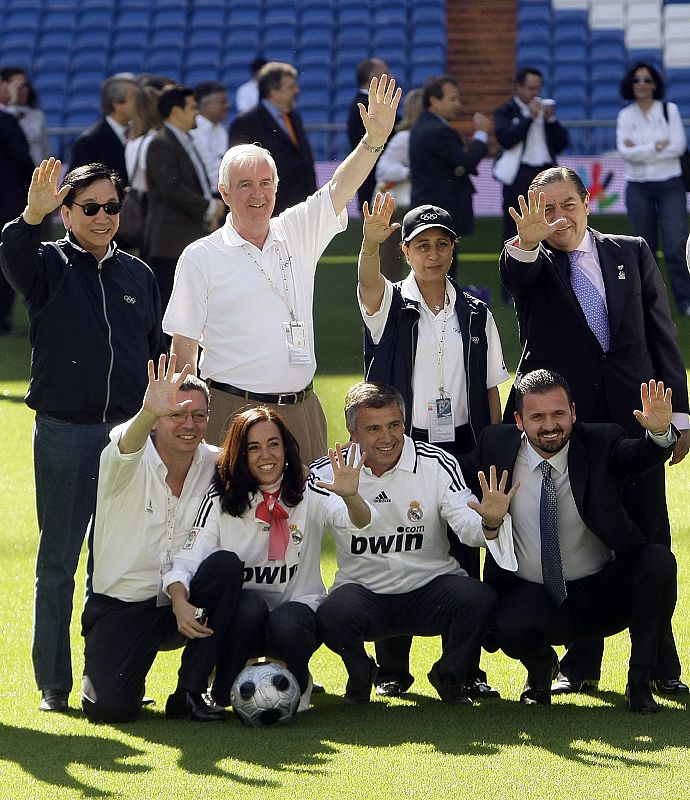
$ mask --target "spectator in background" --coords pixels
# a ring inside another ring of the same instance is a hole
[[[203,162],[188,133],[195,127],[197,107],[193,91],[185,86],[171,86],[162,90],[158,100],[158,111],[163,125],[150,142],[146,163],[148,190],[148,204],[144,248],[158,282],[163,308],[167,306],[172,289],[176,263],[184,248],[193,241],[218,228],[225,211],[222,201],[214,199]]]
[[[394,136],[389,141],[376,166],[375,172],[376,184],[375,191],[384,195],[388,191],[395,201],[392,222],[400,222],[410,208],[410,196],[411,192],[409,146],[410,130],[423,111],[421,88],[411,90],[406,96],[403,105],[403,119],[396,127]],[[397,236],[389,236],[380,246],[379,252],[380,258],[381,273],[392,282],[401,281],[408,271]],[[372,198],[368,203],[371,207]]]
[[[38,97],[26,73],[23,69],[15,67],[7,67],[2,70],[2,80],[8,81],[9,101],[5,109],[17,119],[28,142],[31,158],[36,166],[49,157],[49,144],[45,114],[38,106]]]
[[[120,73],[105,80],[101,87],[101,110],[103,115],[101,119],[82,133],[72,144],[70,169],[94,162],[100,162],[117,172],[123,184],[128,186],[128,177],[125,163],[124,150],[128,135],[128,128],[133,112],[136,83],[135,76],[131,73]]]
[[[378,58],[366,58],[357,64],[356,75],[358,91],[349,109],[347,123],[348,137],[350,145],[353,149],[364,135],[365,131],[359,112],[359,104],[366,104],[370,82],[373,77],[380,78],[384,73],[391,77],[387,63]],[[376,183],[375,171],[373,169],[357,192],[358,204],[361,213],[365,201],[371,204]]]
[[[304,200],[316,190],[316,179],[313,156],[300,115],[295,110],[295,102],[300,89],[297,82],[298,72],[292,65],[278,62],[269,62],[260,70],[258,78],[260,103],[250,110],[239,115],[230,126],[230,145],[258,143],[269,151],[275,161],[280,178],[276,196],[275,211],[276,215]]]
[[[474,219],[472,196],[475,190],[469,175],[477,175],[477,166],[488,150],[489,119],[483,114],[475,112],[473,116],[475,131],[471,142],[466,147],[460,135],[449,123],[460,119],[461,105],[457,82],[450,76],[441,75],[428,78],[423,87],[423,103],[424,111],[410,132],[410,163],[412,184],[411,203],[413,207],[429,204],[443,207],[451,216],[454,230],[460,235],[470,235],[474,229]],[[455,263],[451,269],[451,278],[455,273]]]
[[[626,206],[633,234],[644,237],[656,258],[658,246],[658,231],[660,227],[663,252],[672,291],[680,313],[690,317],[690,278],[685,261],[685,242],[688,235],[687,198],[681,173],[680,156],[685,152],[687,144],[684,126],[676,104],[664,101],[664,85],[662,77],[652,65],[640,61],[628,71],[621,82],[620,92],[623,99],[635,101],[619,112],[616,127],[617,149],[626,163]]]
[[[252,74],[252,78],[239,86],[236,91],[235,100],[235,107],[238,115],[253,108],[258,104],[259,100],[258,74],[267,61],[263,57],[259,56],[251,62],[250,69]]]
[[[228,131],[224,124],[227,118],[230,107],[227,91],[224,85],[216,81],[208,81],[198,84],[195,90],[195,96],[198,112],[196,119],[196,128],[190,132],[193,142],[203,161],[214,196],[220,197],[217,187],[219,178],[219,169],[222,158],[229,146],[229,140]]]
[[[501,148],[495,163],[495,176],[503,185],[503,203],[504,241],[515,236],[515,223],[507,210],[511,207],[517,208],[517,195],[526,195],[531,181],[543,170],[556,164],[556,155],[568,146],[568,131],[556,120],[553,101],[547,102],[540,98],[543,86],[543,74],[533,67],[523,67],[516,72],[513,97],[494,111],[494,131]]]

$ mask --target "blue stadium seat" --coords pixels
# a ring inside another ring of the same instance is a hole
[[[432,62],[437,63],[444,63],[446,60],[446,49],[445,44],[440,43],[436,45],[427,44],[423,46],[413,45],[410,52],[410,62],[412,65],[425,64]]]
[[[184,85],[193,88],[202,82],[211,80],[218,81],[221,75],[220,64],[219,60],[215,66],[199,67],[193,67],[187,66],[183,73],[182,81]]]
[[[105,69],[99,69],[97,70],[80,70],[79,73],[72,76],[69,82],[69,89],[71,93],[94,91],[99,92],[100,86],[106,75]]]
[[[331,67],[331,61],[333,54],[333,50],[331,46],[327,45],[319,45],[306,50],[298,50],[296,61],[299,66],[300,70],[309,69],[311,73],[328,74],[330,81]]]
[[[110,31],[107,29],[92,29],[77,33],[73,49],[79,51],[93,50],[99,53],[107,53],[110,43]]]
[[[8,33],[17,31],[21,32],[36,31],[40,30],[40,19],[39,15],[31,11],[18,11],[7,14],[3,24],[3,32]]]
[[[195,7],[188,25],[193,29],[198,28],[206,28],[213,27],[222,30],[225,24],[225,12],[223,7],[205,8],[200,9]]]
[[[418,24],[432,24],[436,26],[440,36],[444,35],[446,28],[446,11],[444,6],[431,3],[425,3],[422,5],[413,7],[409,16],[410,23],[414,32]]]
[[[226,29],[225,37],[226,47],[229,51],[235,49],[243,52],[249,50],[253,53],[246,62],[248,65],[252,61],[259,49],[261,38],[261,33],[258,25],[249,25],[238,23],[234,23],[229,25]]]
[[[105,71],[108,61],[108,55],[107,50],[94,50],[88,49],[80,50],[75,47],[71,60],[71,69],[73,73],[78,74],[82,71],[87,71],[91,72],[100,71]]]
[[[304,7],[299,16],[300,26],[304,29],[308,27],[312,27],[317,29],[322,26],[331,28],[336,25],[336,16],[333,8],[323,7],[320,4],[314,7]]]
[[[551,25],[552,19],[552,12],[550,2],[546,0],[543,2],[535,3],[531,3],[527,5],[519,3],[517,11],[517,25],[518,29],[527,28],[533,24]]]
[[[551,38],[551,27],[549,23],[535,22],[528,26],[522,27],[518,30],[516,38],[516,45],[517,49],[534,44],[537,45],[549,45]]]
[[[391,26],[381,29],[374,27],[372,41],[372,45],[377,55],[380,48],[391,47],[406,51],[408,46],[408,34],[406,26]]]
[[[617,87],[626,70],[626,66],[624,61],[620,59],[603,61],[592,62],[590,70],[590,74],[592,86],[598,83],[613,81]]]
[[[151,15],[148,10],[128,10],[121,11],[115,18],[114,23],[114,29],[118,31],[133,30],[148,30],[150,26]]]
[[[589,115],[586,103],[569,102],[558,103],[557,111],[559,119],[564,120],[582,120],[587,119]]]
[[[445,40],[446,33],[445,28],[440,28],[434,23],[420,22],[413,27],[413,34],[410,38],[416,45],[427,44],[435,45]]]
[[[68,127],[85,128],[89,126],[95,122],[98,114],[93,108],[85,107],[87,108],[77,108],[66,111],[63,116],[64,125]]]
[[[145,48],[137,47],[130,49],[124,48],[113,52],[110,57],[107,70],[108,74],[115,74],[121,72],[131,72],[138,73],[148,71],[145,67],[147,56],[147,51]]]
[[[426,79],[434,75],[443,74],[446,70],[446,66],[445,62],[436,62],[438,63],[420,64],[421,65],[411,64],[409,70],[409,86],[414,87],[421,86]]]
[[[168,48],[149,52],[145,61],[147,71],[173,76],[180,76],[183,59],[183,53],[179,50],[172,50]]]
[[[269,46],[264,46],[264,57],[269,61],[274,61],[292,64],[294,64],[296,53],[295,49],[288,46],[282,46],[278,44],[273,44]]]
[[[298,33],[297,42],[297,50],[305,53],[311,48],[327,47],[332,49],[332,44],[334,37],[334,29],[330,27],[313,28],[311,27],[307,29],[301,28]]]
[[[295,25],[281,24],[266,24],[263,28],[262,40],[264,49],[274,45],[278,46],[282,48],[288,47],[294,50],[297,45],[297,29]]]
[[[59,75],[64,82],[68,73],[70,61],[70,56],[69,51],[46,51],[38,54],[34,61],[32,72],[33,75]]]
[[[185,68],[197,70],[208,69],[216,71],[220,70],[223,63],[222,50],[220,47],[211,47],[207,48],[200,48],[187,50]]]
[[[197,30],[192,29],[186,40],[186,47],[190,55],[200,50],[207,49],[215,50],[221,48],[224,44],[225,40],[222,28],[202,28]]]
[[[561,85],[559,86],[554,86],[554,98],[558,105],[558,114],[561,115],[561,108],[565,105],[580,105],[586,108],[589,101],[589,95],[586,86]]]
[[[663,72],[663,68],[662,53],[660,49],[656,48],[640,48],[638,49],[629,49],[627,55],[627,67],[632,66],[636,63],[642,61],[650,64],[655,67],[661,72]]]
[[[620,97],[618,82],[616,81],[611,83],[605,83],[593,84],[590,96],[590,99],[593,106],[616,105],[622,106],[623,102]]]
[[[554,85],[567,84],[574,84],[579,85],[587,83],[588,78],[587,69],[583,72],[581,64],[561,64],[556,59],[551,75],[551,79]]]
[[[144,49],[149,45],[150,35],[148,30],[138,30],[130,29],[123,31],[116,31],[113,36],[112,49],[116,52],[123,48],[127,49],[140,48]]]
[[[79,30],[83,31],[93,29],[109,30],[113,22],[113,9],[101,9],[99,10],[90,10],[84,13],[80,14],[77,24]]]
[[[619,100],[617,101],[607,101],[592,103],[590,115],[592,119],[615,119],[618,113],[624,105],[623,101]],[[614,131],[613,143],[612,147],[615,147],[615,133]]]
[[[558,51],[553,53],[553,57],[562,63],[580,63],[584,65],[589,61],[588,49],[585,43],[570,43],[564,42],[559,46]]]
[[[172,51],[184,51],[185,47],[185,31],[182,29],[168,28],[170,29],[154,30],[151,37],[150,46],[157,49],[163,49],[168,48]]]

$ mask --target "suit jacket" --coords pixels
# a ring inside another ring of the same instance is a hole
[[[615,553],[623,554],[647,542],[646,533],[629,519],[621,499],[621,488],[626,478],[644,473],[662,465],[671,455],[672,447],[659,447],[648,436],[628,437],[619,425],[604,423],[582,423],[578,421],[574,424],[568,453],[568,473],[573,497],[580,516],[590,530]],[[507,469],[510,476],[508,489],[512,483],[512,475],[522,436],[517,425],[503,425],[488,426],[481,433],[474,451],[460,457],[463,474],[474,493],[480,492],[477,477],[478,470],[488,472],[491,465],[495,465],[498,475]],[[488,554],[484,578],[493,583],[501,572]]]
[[[494,113],[494,130],[496,138],[503,150],[510,149],[519,143],[525,141],[533,121],[532,117],[524,117],[513,97],[511,99],[496,109]],[[569,139],[567,129],[563,127],[557,119],[553,121],[545,123],[544,128],[546,143],[552,163],[556,164],[556,155],[567,147]],[[499,150],[497,158],[501,155]]]
[[[205,197],[194,166],[186,151],[173,132],[164,126],[151,141],[147,154],[146,168],[148,189],[148,204],[145,233],[144,250],[149,258],[177,259],[188,244],[206,235],[207,231],[204,225],[204,216],[209,204]]]
[[[71,151],[70,169],[95,162],[101,162],[118,173],[124,186],[128,185],[129,180],[125,164],[124,145],[115,133],[105,118],[101,118],[98,122],[85,130],[73,143]]]
[[[514,297],[522,352],[517,371],[520,375],[538,368],[551,369],[563,375],[569,382],[580,421],[610,421],[618,423],[632,436],[640,437],[640,428],[631,412],[640,404],[640,384],[653,378],[672,388],[674,411],[688,412],[687,376],[670,311],[667,291],[652,253],[643,238],[606,235],[592,230],[605,286],[611,337],[609,353],[604,354],[586,319],[570,283],[570,265],[566,254],[541,243],[536,261],[530,265],[510,258],[505,248],[500,258],[501,281]],[[513,402],[509,400],[503,420],[512,422]],[[608,411],[606,420],[594,414],[603,408]]]
[[[230,146],[257,142],[271,153],[276,163],[279,179],[275,210],[276,215],[306,199],[310,195],[316,191],[316,178],[312,153],[301,118],[297,112],[293,111],[289,113],[299,144],[299,149],[295,146],[290,138],[260,102],[256,107],[238,116],[230,125]]]
[[[26,205],[27,199],[27,194],[34,168],[26,138],[14,116],[4,111],[0,111],[0,176],[2,176],[2,192],[0,192],[0,227],[21,214]]]
[[[477,174],[477,166],[488,150],[487,145],[475,138],[466,147],[457,131],[448,125],[434,113],[425,111],[410,131],[410,165],[412,186],[411,195],[411,207],[423,204],[433,204],[443,208],[450,214],[456,233],[465,235],[472,233],[474,228],[474,218],[471,195],[476,192],[469,176]]]

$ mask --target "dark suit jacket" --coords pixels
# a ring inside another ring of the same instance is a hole
[[[104,117],[87,129],[76,139],[72,146],[71,152],[70,169],[94,162],[101,162],[118,173],[124,186],[128,185],[129,180],[125,164],[124,151],[124,146]]]
[[[532,117],[523,117],[520,108],[512,97],[511,99],[496,109],[494,113],[494,129],[495,135],[502,149],[510,149],[520,142],[525,141],[533,121]],[[567,147],[569,139],[567,129],[563,127],[557,119],[553,121],[545,123],[544,127],[546,143],[552,163],[556,164],[556,155]]]
[[[208,206],[194,166],[186,151],[173,132],[164,126],[152,140],[148,150],[146,164],[148,191],[148,203],[144,249],[149,258],[177,259],[187,245],[206,234],[204,216]]]
[[[256,107],[238,116],[230,125],[230,146],[257,142],[271,153],[276,163],[279,181],[276,197],[275,215],[297,204],[316,191],[316,178],[312,153],[300,115],[294,111],[288,114],[292,121],[299,144],[299,148],[295,147],[290,138],[260,102]]]
[[[474,138],[466,148],[458,132],[430,111],[425,111],[410,131],[410,165],[412,186],[411,195],[411,207],[423,204],[433,204],[443,208],[451,215],[456,233],[465,235],[473,232],[474,222],[472,195],[475,190],[469,176],[477,173],[477,165],[487,152],[487,145]],[[456,168],[460,168],[461,175],[455,173]]]
[[[648,436],[629,438],[620,426],[614,424],[576,423],[573,427],[568,455],[568,470],[571,488],[578,512],[589,529],[614,552],[623,554],[647,542],[646,534],[629,519],[621,500],[621,488],[626,478],[641,474],[660,466],[670,457],[672,449],[659,447]],[[506,469],[510,475],[509,488],[512,483],[512,475],[521,440],[521,433],[515,424],[489,426],[482,431],[474,451],[460,458],[465,479],[474,492],[478,492],[477,470],[484,470],[487,474],[491,465],[495,465],[499,476]],[[502,572],[488,556],[486,577]]]
[[[31,181],[34,165],[30,155],[26,138],[14,116],[4,111],[0,111],[0,175],[2,179],[2,192],[0,192],[0,227],[21,214],[26,205],[28,189]]]
[[[604,354],[586,319],[570,283],[570,267],[567,255],[542,243],[536,263],[526,264],[509,257],[505,248],[500,259],[501,279],[514,298],[523,352],[517,370],[521,374],[541,368],[554,370],[568,379],[580,421],[611,421],[621,425],[630,436],[640,436],[640,429],[632,413],[640,404],[640,384],[653,378],[672,388],[674,411],[688,412],[687,376],[670,311],[667,291],[654,258],[643,238],[604,235],[592,230],[605,285],[611,336],[609,353]],[[504,419],[512,422],[513,404],[509,400]],[[603,407],[608,413],[603,418],[600,412]]]

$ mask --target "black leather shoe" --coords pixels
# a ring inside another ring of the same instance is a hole
[[[676,678],[672,678],[668,679],[657,679],[652,681],[651,686],[653,692],[660,695],[671,696],[675,695],[688,694],[690,690],[687,684]]]
[[[520,697],[520,703],[527,705],[551,705],[551,692],[549,687],[531,687],[527,684]]]
[[[429,681],[436,690],[441,700],[446,703],[453,705],[473,705],[473,700],[468,696],[467,689],[462,683],[455,682],[451,679],[444,679],[439,675],[436,664],[435,664],[427,675]]]
[[[51,689],[46,689],[42,691],[42,698],[39,704],[39,710],[49,712],[66,712],[68,709],[68,692],[63,690]]]
[[[402,686],[399,680],[385,680],[375,686],[375,691],[377,695],[385,697],[400,697],[403,693]]]
[[[470,697],[479,699],[490,698],[500,698],[500,694],[498,690],[490,686],[486,681],[480,678],[476,678],[466,686],[467,691]]]
[[[368,704],[371,700],[371,689],[375,682],[378,670],[375,660],[369,655],[369,674],[367,684],[353,684],[352,678],[349,678],[346,687],[346,691],[343,699],[344,705]]]
[[[599,681],[594,679],[582,679],[584,680],[573,679],[561,673],[559,673],[551,687],[551,694],[568,694],[584,692],[598,688]]]
[[[166,703],[165,712],[166,717],[170,719],[187,719],[197,722],[221,722],[226,719],[225,712],[217,707],[209,707],[201,694],[192,692],[182,689],[178,689],[170,695]]]
[[[650,681],[630,681],[626,687],[625,695],[628,700],[629,709],[634,712],[641,713],[658,713],[661,709],[652,696]]]

